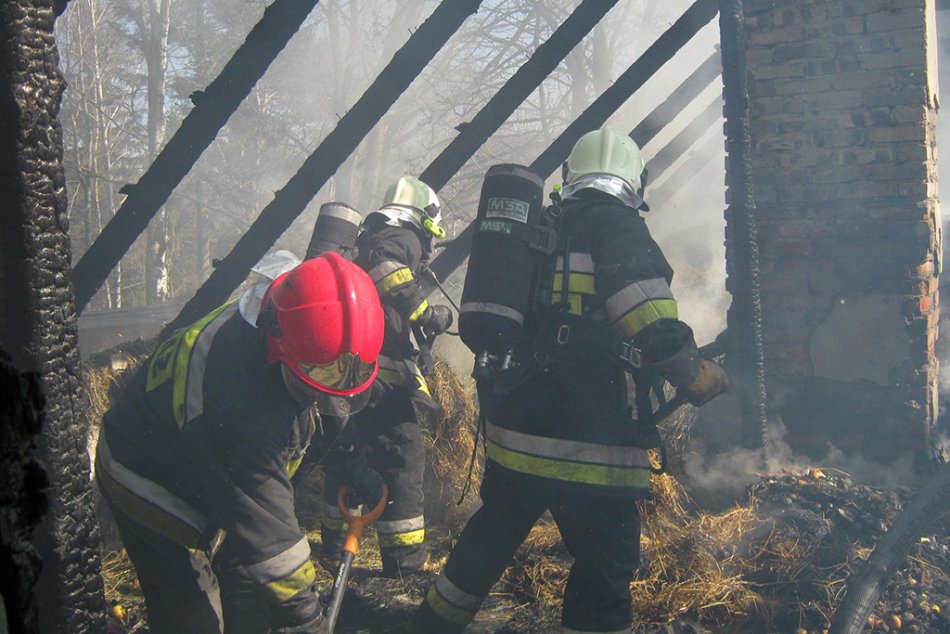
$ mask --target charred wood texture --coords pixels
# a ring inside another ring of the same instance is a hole
[[[0,589],[10,632],[34,633],[38,631],[38,616],[37,601],[33,587],[40,574],[41,563],[38,553],[29,540],[46,509],[46,473],[35,457],[35,443],[43,422],[43,401],[39,378],[36,373],[22,373],[13,366],[9,356],[0,349]]]
[[[157,212],[252,89],[316,5],[319,0],[275,0],[265,11],[242,45],[208,87],[191,95],[191,99],[195,106],[137,183],[122,189],[129,196],[74,268],[76,304],[82,310]]]
[[[748,448],[762,448],[768,418],[765,381],[765,361],[762,326],[762,308],[759,281],[759,256],[751,162],[753,157],[750,126],[750,110],[745,61],[746,41],[743,0],[721,0],[720,25],[722,48],[727,167],[727,240],[732,246],[730,275],[732,279],[733,299],[727,318],[730,341],[728,358],[739,389],[742,424],[742,444]]]
[[[698,0],[665,32],[534,160],[530,167],[544,177],[550,174],[565,160],[576,141],[585,133],[598,128],[637,90],[687,42],[704,26],[714,18],[718,10],[716,0]],[[578,35],[584,36],[600,18],[615,2],[581,4],[558,30],[512,78],[508,83],[535,81],[521,99],[525,98],[553,69],[543,70],[542,65],[554,60],[555,66],[579,40],[571,40],[582,27],[586,29]],[[456,239],[447,245],[433,261],[430,268],[439,280],[444,280],[461,265],[470,252],[475,226],[474,222],[463,230]],[[472,142],[459,140],[465,135],[460,135],[423,173],[421,179],[438,190],[461,165],[456,155]],[[483,134],[484,124],[480,119],[486,111],[485,118],[497,118],[499,106],[492,103],[508,88],[507,84],[464,129],[473,128],[472,134]],[[545,56],[522,79],[518,78],[547,45]],[[518,106],[520,100],[512,105],[505,118]],[[483,141],[471,148],[466,160],[480,145]],[[558,45],[552,44],[560,33],[561,40]],[[491,131],[503,122],[503,117]],[[431,285],[432,281],[426,280],[424,284]]]
[[[676,88],[665,99],[631,131],[630,135],[642,148],[647,144],[715,80],[720,77],[722,64],[720,54],[716,51],[708,57],[706,61],[698,67]],[[651,179],[655,177],[651,173]]]
[[[467,18],[476,12],[481,0],[444,0],[411,36],[353,106],[307,159],[296,173],[264,209],[228,255],[219,262],[211,275],[177,316],[165,329],[166,333],[191,322],[223,303],[229,295],[246,277],[251,268],[303,211],[307,205],[399,97]]]
[[[89,463],[86,447],[85,400],[81,386],[76,331],[76,320],[70,276],[70,254],[61,131],[57,118],[64,85],[53,35],[54,9],[49,0],[6,0],[0,4],[0,157],[0,191],[5,209],[0,217],[0,286],[4,300],[0,305],[0,346],[10,353],[15,370],[37,374],[45,400],[38,454],[50,476],[49,509],[34,537],[44,564],[37,589],[40,607],[40,630],[76,634],[101,630],[104,601],[99,565],[98,532],[90,494]],[[34,490],[43,482],[28,443],[38,425],[29,412],[37,408],[37,396],[27,387],[21,397],[27,402],[4,401],[4,430],[20,442],[12,447],[4,446],[2,469],[21,473],[21,479],[5,477],[3,487],[21,487],[20,491],[4,491],[27,503],[29,510],[20,520],[35,521],[38,508]],[[13,632],[35,632],[35,619],[10,627]],[[18,610],[33,600],[24,594],[15,604]],[[16,564],[22,566],[29,557],[25,548]]]

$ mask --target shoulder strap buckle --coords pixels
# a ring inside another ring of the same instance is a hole
[[[642,362],[641,351],[637,348],[629,341],[623,341],[620,346],[619,357],[625,364],[634,369],[640,369]]]

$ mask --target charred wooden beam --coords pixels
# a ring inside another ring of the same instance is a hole
[[[550,144],[531,164],[532,169],[545,176],[549,175],[565,160],[574,144],[584,133],[598,128],[637,90],[687,42],[703,27],[715,17],[718,10],[717,0],[698,0],[662,35],[601,95]],[[469,253],[475,225],[471,223],[435,257],[430,267],[438,280],[444,280],[462,264]],[[434,290],[433,281],[425,280],[427,290]]]
[[[166,327],[165,332],[189,323],[225,301],[230,294],[246,277],[250,269],[303,211],[314,196],[333,175],[380,119],[467,18],[476,11],[482,0],[443,0],[426,21],[414,32],[361,97],[343,117],[296,173],[264,209],[227,256],[222,259],[206,281],[185,305],[177,317]]]
[[[684,127],[662,148],[647,162],[646,167],[649,171],[649,179],[654,180],[661,176],[700,138],[722,117],[722,103],[718,97],[712,101],[689,123]]]
[[[430,164],[418,178],[436,190],[443,187],[517,108],[544,80],[615,4],[618,0],[584,0],[545,42],[536,49],[529,59],[479,111],[471,121],[462,126],[460,133]]]
[[[3,509],[0,531],[0,586],[11,632],[103,632],[105,605],[99,560],[98,526],[91,501],[85,396],[79,366],[75,307],[70,277],[71,261],[61,127],[58,118],[64,84],[54,37],[54,13],[49,0],[5,0],[0,3],[0,200],[4,201],[0,222],[0,348],[11,356],[2,360],[2,423],[4,430],[0,455],[0,505]],[[42,524],[31,534],[33,547],[22,539],[42,516]],[[45,495],[50,508],[43,516],[44,490],[48,476],[50,486]],[[17,441],[19,446],[7,446],[6,441]]]
[[[721,75],[721,58],[718,50],[713,53],[698,67],[649,114],[630,132],[631,138],[635,140],[641,148],[645,146],[704,90]]]
[[[732,245],[732,264],[729,274],[732,279],[733,300],[727,315],[730,348],[727,357],[731,370],[735,375],[740,401],[742,441],[747,448],[762,448],[768,416],[766,390],[761,298],[759,282],[759,258],[755,200],[752,184],[752,148],[750,124],[750,108],[745,59],[747,47],[743,0],[721,0],[720,24],[723,65],[724,106],[727,158],[727,239]]]
[[[686,188],[688,184],[718,153],[722,151],[723,139],[717,135],[711,135],[695,147],[689,155],[662,185],[653,189],[646,187],[646,201],[652,205],[656,204],[661,205],[671,200],[681,191]],[[651,171],[651,180],[653,175]]]
[[[73,272],[77,309],[82,310],[171,194],[269,67],[316,5],[319,0],[274,0],[250,32],[245,41],[206,89],[192,94],[191,99],[195,106],[182,122],[180,127],[136,184],[122,189],[128,197],[76,265]]]

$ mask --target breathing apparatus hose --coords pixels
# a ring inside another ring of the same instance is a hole
[[[939,466],[933,477],[920,492],[905,508],[901,515],[888,530],[874,549],[864,567],[848,586],[847,594],[836,612],[828,634],[858,634],[863,631],[868,617],[888,580],[896,568],[904,559],[913,545],[932,522],[950,510],[950,497],[946,494],[950,483],[950,461]]]

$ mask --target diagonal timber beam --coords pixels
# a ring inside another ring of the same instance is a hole
[[[676,168],[667,180],[651,192],[650,203],[663,204],[674,199],[678,194],[684,190],[687,183],[712,161],[717,155],[721,156],[725,140],[719,135],[710,135],[704,140],[698,144],[680,166]]]
[[[718,50],[710,55],[705,62],[698,67],[659,105],[636,126],[629,136],[636,141],[639,147],[643,148],[684,109],[721,75],[721,58]],[[721,82],[718,89],[721,95]]]
[[[549,145],[531,164],[531,168],[546,177],[552,173],[565,160],[574,144],[586,132],[599,128],[637,90],[685,44],[718,14],[718,0],[698,0],[662,35],[602,94]],[[460,266],[468,255],[475,230],[475,222],[469,225],[433,259],[430,268],[439,280],[444,280]],[[434,289],[434,282],[424,277],[427,292]]]
[[[359,99],[339,121],[337,125],[263,210],[227,256],[220,261],[210,276],[163,332],[168,332],[193,321],[227,300],[228,296],[246,277],[250,269],[280,237],[387,111],[468,17],[477,10],[482,0],[443,0],[426,21],[415,31]]]
[[[191,96],[194,106],[179,128],[136,184],[122,189],[128,196],[116,213],[72,270],[77,311],[82,311],[111,272],[205,150],[313,9],[319,0],[274,0],[242,44],[215,79],[205,89]]]
[[[517,108],[556,68],[567,55],[590,31],[617,2],[617,0],[584,0],[545,42],[540,45],[530,57],[475,116],[472,120],[463,126],[460,133],[430,164],[418,178],[436,190],[441,189],[460,169]]]
[[[712,101],[685,126],[662,148],[647,162],[646,167],[649,171],[649,179],[656,181],[677,159],[685,154],[693,143],[707,133],[714,124],[722,118],[722,102],[718,97]]]

